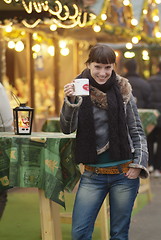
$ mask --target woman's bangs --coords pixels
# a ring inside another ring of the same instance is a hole
[[[105,64],[111,64],[115,63],[116,57],[116,56],[113,50],[104,48],[102,47],[101,49],[97,49],[99,50],[94,52],[94,57],[93,55],[94,62]]]
[[[110,64],[115,63],[109,60],[112,60],[108,58],[107,55],[101,55],[98,57],[99,56],[96,57],[94,62],[105,64]]]

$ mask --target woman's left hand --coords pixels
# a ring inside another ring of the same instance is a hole
[[[137,168],[129,168],[128,172],[125,174],[129,179],[134,179],[138,177],[141,171],[141,169]]]

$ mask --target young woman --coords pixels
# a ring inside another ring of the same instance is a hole
[[[66,134],[76,131],[75,159],[76,163],[83,163],[85,171],[82,175],[76,196],[73,213],[72,230],[72,240],[91,240],[96,218],[103,202],[107,194],[109,194],[110,212],[110,240],[128,240],[128,234],[132,210],[139,186],[139,177],[145,178],[148,177],[147,162],[148,164],[148,155],[146,138],[141,124],[134,98],[131,92],[131,87],[128,80],[115,73],[114,66],[116,59],[115,52],[108,45],[98,44],[91,48],[88,59],[86,63],[87,68],[76,78],[88,78],[90,85],[90,96],[80,97],[73,95],[74,91],[72,82],[64,86],[65,98],[60,117],[62,131]]]

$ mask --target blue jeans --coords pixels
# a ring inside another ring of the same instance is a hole
[[[87,171],[85,171],[82,176],[77,193],[74,206],[72,224],[72,240],[91,240],[95,221],[102,204],[107,194],[109,193],[110,215],[110,240],[128,240],[128,234],[131,216],[133,205],[138,192],[139,184],[139,178],[135,179],[128,179],[123,173],[119,174],[98,174]]]

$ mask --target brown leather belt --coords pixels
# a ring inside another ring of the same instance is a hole
[[[97,173],[98,174],[115,174],[126,173],[129,169],[129,164],[133,162],[131,161],[129,161],[129,162],[115,166],[112,167],[102,168],[93,167],[88,165],[85,165],[85,170]]]

